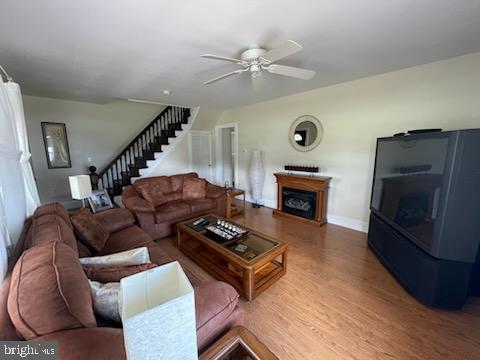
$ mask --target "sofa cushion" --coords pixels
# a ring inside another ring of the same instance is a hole
[[[86,257],[90,257],[94,254],[93,253],[90,248],[89,248],[82,242],[78,240],[77,239],[78,254],[79,258]]]
[[[188,178],[198,178],[198,174],[194,172],[190,172],[192,173],[179,174],[170,176],[172,191],[175,192],[182,191],[184,183],[184,180]]]
[[[168,222],[174,219],[181,219],[191,214],[191,211],[189,205],[182,201],[174,202],[165,204],[156,208],[155,217],[156,223]]]
[[[94,217],[103,227],[106,230],[110,233],[116,232],[131,226],[135,224],[135,219],[131,212],[127,209],[123,208],[116,208],[104,211],[95,214]]]
[[[146,200],[153,204],[154,207],[158,206],[167,202],[167,200],[163,194],[172,192],[172,188],[170,178],[166,176],[159,176],[157,177],[151,177],[140,179],[134,182],[133,186],[138,193]]]
[[[189,200],[183,201],[190,206],[191,212],[196,214],[198,213],[207,212],[216,208],[216,203],[214,200],[210,199],[198,199],[194,200]]]
[[[15,327],[12,322],[8,313],[7,306],[7,302],[10,288],[11,280],[11,274],[8,274],[3,280],[2,284],[0,288],[0,341],[16,341],[21,340],[18,336]]]
[[[153,241],[149,235],[144,231],[135,225],[122,230],[111,234],[104,248],[101,250],[100,255],[106,255],[141,247],[146,246]]]
[[[145,183],[140,186],[136,188],[143,198],[149,202],[155,207],[163,204],[168,201],[162,191],[162,187],[157,184],[152,182],[153,183]]]
[[[36,246],[24,252],[17,262],[13,270],[8,303],[8,312],[13,323],[18,332],[27,340],[43,335],[62,330],[86,327],[96,327],[96,322],[92,306],[91,290],[86,276],[80,264],[76,253],[69,246],[57,241],[52,243]]]
[[[47,214],[33,219],[31,229],[31,236],[27,236],[29,244],[25,244],[25,249],[27,249],[35,246],[58,241],[67,245],[71,248],[78,254],[77,241],[73,232],[69,225],[60,216],[53,214]]]
[[[179,191],[165,194],[166,197],[168,202],[172,202],[181,200],[183,199],[183,195],[182,190]]]
[[[224,323],[230,315],[236,308],[239,295],[233,287],[226,283],[218,281],[204,282],[194,288],[197,336],[198,342],[202,343],[204,339],[209,338],[212,333],[215,333],[217,329],[222,327]]]
[[[109,237],[109,233],[100,223],[87,208],[81,208],[78,212],[71,216],[71,220],[78,235],[83,242],[88,245],[98,252],[102,250]]]
[[[71,223],[70,222],[70,217],[68,212],[62,205],[57,202],[52,202],[40,206],[36,209],[33,215],[33,218],[38,218],[45,215],[57,215],[61,217],[70,228],[73,228]]]
[[[123,266],[116,266],[100,268],[95,268],[91,267],[87,268],[83,268],[88,278],[92,281],[96,281],[101,283],[118,282],[124,277],[132,275],[152,268],[157,267],[157,264],[151,263],[146,263],[146,264]]]
[[[39,341],[56,341],[58,344],[58,359],[71,360],[84,360],[88,359],[103,360],[126,360],[126,354],[124,344],[123,331],[120,329],[108,327],[69,330],[60,332],[53,334],[45,335],[37,339]]]
[[[183,200],[191,200],[205,198],[206,196],[206,182],[204,179],[194,178],[188,178],[184,180],[183,193]]]

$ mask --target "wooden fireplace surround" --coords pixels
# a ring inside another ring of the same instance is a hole
[[[327,223],[327,207],[329,183],[332,177],[299,175],[284,173],[274,173],[277,180],[277,209],[273,209],[273,215],[275,215],[293,218],[306,222],[318,224],[322,225]],[[282,211],[283,195],[283,187],[284,187],[315,192],[317,196],[316,213],[314,219],[309,219],[290,214]]]

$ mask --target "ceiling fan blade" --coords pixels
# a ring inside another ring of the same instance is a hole
[[[282,45],[267,52],[261,56],[261,58],[271,63],[288,56],[298,52],[302,50],[303,48],[301,45],[292,40],[288,40],[287,42]]]
[[[268,72],[281,75],[293,77],[305,80],[309,80],[313,78],[315,75],[315,71],[300,68],[282,65],[274,64],[272,64],[266,68]]]
[[[234,75],[239,74],[248,70],[248,68],[244,69],[239,69],[223,75],[216,77],[205,82],[204,81],[204,85],[207,85],[220,80],[227,77]]]
[[[228,57],[221,56],[210,54],[202,54],[204,55],[200,55],[200,57],[218,60],[225,61],[227,61],[239,64],[240,65],[246,65],[247,63],[247,62],[242,60]]]

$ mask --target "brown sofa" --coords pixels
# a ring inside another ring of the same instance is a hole
[[[170,176],[162,176],[142,178],[135,181],[133,185],[127,186],[122,191],[122,201],[126,208],[134,213],[140,226],[144,230],[155,240],[171,235],[176,229],[175,224],[182,221],[209,213],[224,217],[226,209],[226,197],[224,188],[212,184],[198,177],[197,173],[189,173]]]
[[[91,305],[91,295],[86,276],[77,258],[92,255],[92,251],[75,237],[73,227],[67,211],[57,203],[40,206],[31,218],[27,219],[16,250],[19,259],[13,270],[9,271],[0,288],[0,340],[54,340],[59,342],[60,359],[125,359],[125,353],[122,330],[119,324],[114,325],[94,315]],[[237,306],[238,293],[229,285],[219,281],[201,282],[186,270],[187,275],[194,286],[197,327],[197,339],[200,352],[231,328],[243,322],[243,314]],[[161,265],[173,260],[159,245],[152,241],[151,237],[134,224],[134,218],[127,209],[112,209],[95,215],[95,217],[109,233],[108,239],[100,254],[109,254],[142,246],[149,248],[151,261]]]

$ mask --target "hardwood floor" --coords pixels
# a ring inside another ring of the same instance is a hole
[[[245,312],[246,326],[281,359],[480,359],[480,298],[470,298],[463,311],[449,311],[429,308],[421,304],[404,291],[368,248],[366,234],[329,224],[323,227],[274,216],[269,208],[254,209],[247,204],[246,214],[232,219],[269,235],[286,241],[289,247],[288,270],[286,275],[252,302],[239,301]],[[168,250],[201,279],[211,279],[211,277],[182,255],[171,245]]]

